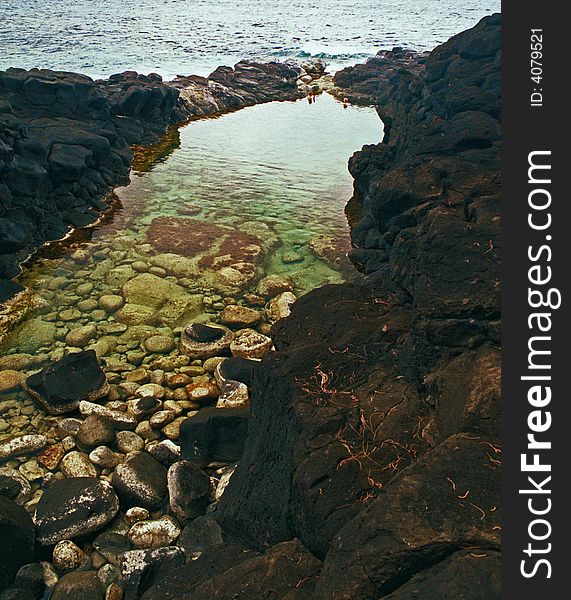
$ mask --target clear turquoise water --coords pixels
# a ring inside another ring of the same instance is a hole
[[[500,0],[195,0],[104,0],[100,1],[86,0],[0,0],[0,70],[11,66],[50,68],[83,72],[97,78],[132,68],[141,72],[158,72],[168,78],[181,74],[208,74],[220,64],[232,65],[242,59],[298,58],[311,56],[324,58],[336,67],[357,62],[379,50],[401,45],[419,50],[431,49],[451,36],[474,25],[483,16],[500,10]]]
[[[162,215],[177,217],[192,214],[192,218],[248,230],[252,223],[264,223],[279,241],[267,260],[267,273],[293,275],[300,293],[329,281],[339,281],[353,272],[344,254],[348,248],[349,234],[344,208],[352,193],[352,179],[347,170],[348,157],[366,143],[378,143],[382,137],[382,123],[372,108],[347,107],[325,93],[313,105],[306,101],[273,103],[252,107],[214,119],[195,121],[181,130],[179,148],[147,172],[134,174],[131,185],[116,191],[124,207],[119,219],[128,219],[128,230],[142,237],[153,219]],[[334,261],[322,261],[310,247],[315,240],[325,240],[338,247]],[[108,236],[108,229],[117,227],[114,221],[96,231],[95,240]],[[284,255],[298,254],[302,260],[294,263],[284,262]]]

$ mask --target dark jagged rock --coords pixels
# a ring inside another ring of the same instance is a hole
[[[237,381],[249,386],[251,385],[255,369],[260,365],[259,361],[238,357],[232,357],[220,362],[216,369],[216,376],[222,384],[227,381]]]
[[[400,475],[383,493],[358,515],[344,526],[335,538],[325,561],[316,592],[316,599],[323,600],[334,597],[344,600],[356,599],[371,600],[381,597],[394,590],[416,573],[437,563],[460,548],[470,546],[475,554],[482,549],[500,549],[500,513],[498,503],[498,490],[500,486],[500,472],[493,444],[486,438],[473,437],[468,434],[458,434],[428,453]]]
[[[25,509],[16,504],[13,500],[0,496],[0,538],[2,546],[2,552],[0,552],[0,590],[11,583],[19,568],[32,561],[34,550],[34,541],[35,537],[34,524]]]
[[[249,410],[241,408],[205,408],[182,423],[180,431],[180,441],[182,457],[196,463],[207,463],[213,461],[219,461],[231,463],[240,460],[248,430]]]
[[[43,545],[56,544],[59,540],[80,538],[101,529],[114,518],[119,508],[118,498],[114,491],[107,482],[88,477],[58,480],[47,488],[37,506],[35,519],[37,530],[38,541]]]
[[[157,573],[164,569],[168,574],[184,564],[185,557],[183,551],[176,547],[162,547],[157,549],[145,550],[135,550],[123,553],[120,560],[119,569],[121,582],[125,592],[124,600],[139,600],[144,592],[152,583]]]
[[[298,541],[294,540],[273,547],[266,554],[262,555],[244,550],[238,546],[222,546],[204,554],[189,567],[183,567],[157,578],[156,583],[142,596],[143,600],[174,600],[191,597],[195,600],[222,600],[238,597],[247,600],[257,600],[261,598],[309,598],[321,565]]]
[[[200,556],[203,552],[210,548],[214,548],[223,545],[224,541],[221,528],[215,519],[211,516],[199,516],[188,524],[183,530],[177,541],[177,545],[184,550],[187,560],[194,560]]]
[[[109,391],[109,385],[105,375],[98,363],[94,350],[87,350],[81,352],[70,354],[58,361],[49,365],[37,373],[27,378],[24,387],[37,404],[44,410],[51,414],[56,415],[76,411],[80,402],[84,400],[92,402],[106,396]]]
[[[499,600],[501,596],[501,562],[500,553],[493,551],[472,552],[468,551],[461,551],[454,554],[440,563],[421,572],[394,592],[384,597],[387,600],[441,600],[447,598],[453,598],[457,600]]]

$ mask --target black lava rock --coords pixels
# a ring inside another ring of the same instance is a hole
[[[180,443],[183,458],[199,463],[206,461],[237,462],[241,457],[248,429],[249,410],[241,408],[205,408],[182,423],[180,433]]]
[[[42,409],[53,415],[58,415],[77,410],[80,402],[84,400],[93,402],[105,396],[109,391],[109,385],[105,375],[98,363],[95,351],[87,350],[81,352],[70,354],[58,361],[47,366],[39,372],[28,377],[25,383],[26,390]]]

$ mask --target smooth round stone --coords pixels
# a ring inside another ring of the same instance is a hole
[[[138,272],[139,273],[144,273],[148,271],[150,266],[146,263],[142,261],[134,261],[134,262],[130,264],[134,271]]]
[[[149,374],[147,369],[140,367],[128,373],[125,378],[127,382],[131,383],[135,383],[139,384],[139,386],[149,382]]]
[[[188,460],[181,460],[170,466],[167,477],[168,483],[170,509],[181,523],[185,523],[203,514],[211,500],[211,484],[208,475],[200,468]]]
[[[165,353],[169,353],[174,349],[175,345],[174,339],[168,336],[160,335],[155,335],[157,336],[152,336],[145,340],[143,344],[146,350],[150,353],[156,354]]]
[[[85,282],[77,286],[75,291],[77,295],[84,296],[89,294],[93,291],[94,287],[93,283],[89,282]]]
[[[160,428],[164,426],[173,421],[175,417],[174,413],[168,410],[161,410],[152,415],[149,421],[152,428]]]
[[[129,525],[133,525],[138,522],[143,521],[147,521],[149,518],[149,511],[141,507],[132,507],[126,511],[125,516],[125,520]]]
[[[143,439],[138,435],[134,432],[126,431],[118,431],[117,434],[117,447],[120,452],[127,454],[131,452],[139,451],[144,449],[145,443]]]
[[[68,417],[69,418],[64,418],[58,423],[57,427],[58,433],[61,437],[65,437],[70,435],[75,436],[78,432],[83,422],[80,419]]]
[[[124,461],[125,456],[114,452],[106,446],[99,446],[92,451],[89,455],[89,460],[94,464],[101,468],[107,468],[111,469],[116,467],[116,466]]]
[[[260,280],[257,286],[257,293],[267,298],[271,298],[283,292],[292,291],[294,290],[294,285],[293,280],[289,277],[285,277],[277,275],[270,275]]]
[[[12,391],[21,388],[22,385],[26,377],[24,374],[14,370],[0,370],[0,394]]]
[[[174,463],[179,461],[181,456],[181,448],[171,440],[167,439],[160,442],[155,442],[149,445],[148,452],[162,464],[166,466],[170,466]]]
[[[167,275],[167,271],[164,268],[156,266],[151,266],[148,271],[149,273],[159,277],[163,278]]]
[[[167,384],[170,388],[174,389],[178,388],[183,387],[192,383],[191,377],[189,375],[182,373],[173,373],[167,376]]]
[[[204,361],[203,366],[203,370],[207,373],[214,373],[218,365],[226,359],[226,357],[213,357]]]
[[[90,318],[93,320],[97,322],[105,321],[107,318],[107,312],[101,309],[94,309],[90,314]]]
[[[160,399],[164,397],[165,391],[162,386],[157,384],[150,383],[140,386],[137,390],[136,395],[142,398],[147,398],[151,397]]]
[[[193,383],[185,387],[187,394],[189,400],[201,403],[207,401],[217,398],[219,396],[220,392],[219,388],[209,381],[204,383]]]
[[[118,295],[108,294],[110,295],[104,295],[100,297],[98,303],[100,308],[108,313],[112,313],[120,309],[124,304],[124,300],[122,296]]]
[[[151,383],[153,383],[159,385],[163,385],[165,381],[165,374],[164,370],[158,369],[151,371],[149,378]]]
[[[98,415],[89,415],[81,424],[77,433],[77,440],[83,447],[90,448],[113,444],[116,436],[114,428],[109,420]]]
[[[223,324],[234,326],[253,326],[261,320],[261,313],[253,309],[237,305],[229,305],[224,308],[220,316],[220,319]]]
[[[66,345],[83,348],[97,335],[97,328],[93,325],[85,325],[70,330],[65,339]]]
[[[55,545],[53,552],[52,560],[55,567],[60,571],[67,572],[71,571],[81,566],[86,561],[86,556],[82,550],[71,540],[62,540]]]
[[[81,317],[81,312],[73,307],[69,309],[64,309],[58,314],[58,318],[62,321],[66,322],[76,320]]]
[[[83,300],[79,302],[78,301],[77,308],[83,312],[90,312],[98,308],[98,302],[94,299],[89,299]]]
[[[140,521],[134,524],[130,529],[128,535],[130,541],[134,547],[138,549],[147,548],[155,548],[167,546],[174,542],[181,533],[181,529],[176,521],[168,515],[156,520],[148,521]]]
[[[103,586],[95,573],[86,571],[73,571],[65,575],[58,581],[49,600],[104,600],[104,595]]]
[[[91,463],[87,455],[78,451],[72,451],[64,456],[60,464],[60,469],[66,478],[91,478],[97,478],[97,470]]]
[[[6,460],[18,456],[30,454],[38,451],[44,448],[47,443],[47,439],[44,435],[29,434],[19,436],[0,443],[0,460]]]

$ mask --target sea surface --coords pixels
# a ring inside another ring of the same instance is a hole
[[[102,78],[121,71],[158,72],[168,80],[179,74],[208,74],[221,64],[232,65],[242,59],[323,58],[332,70],[361,61],[380,50],[400,46],[418,50],[430,50],[453,35],[472,26],[484,16],[500,10],[501,0],[159,0],[0,0],[0,69],[16,66],[26,68],[39,67],[85,73],[95,78]]]

